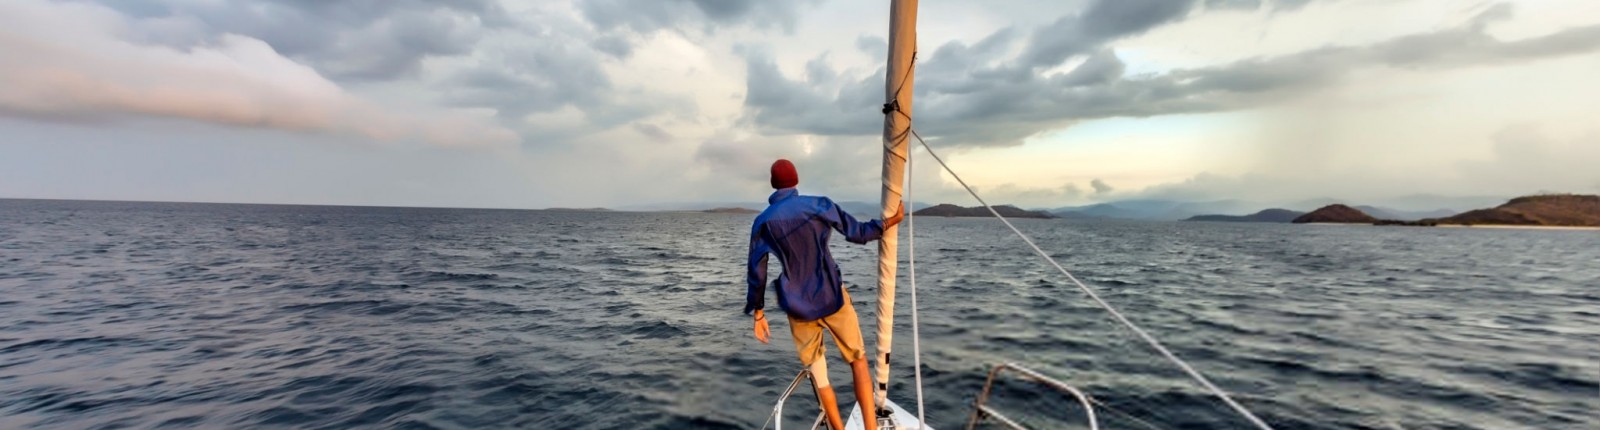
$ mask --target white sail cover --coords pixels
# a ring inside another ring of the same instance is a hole
[[[881,214],[880,220],[892,216],[903,195],[904,168],[909,146],[914,76],[911,72],[916,49],[916,30],[917,0],[892,0],[886,85],[886,110],[896,109],[900,112],[889,111],[884,115]],[[898,227],[886,229],[879,243],[876,362],[876,380],[879,384],[875,404],[886,405],[889,376],[889,356],[891,352],[897,263]]]

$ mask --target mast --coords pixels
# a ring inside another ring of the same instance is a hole
[[[904,168],[909,146],[914,78],[911,72],[916,51],[916,30],[917,0],[891,0],[888,62],[886,72],[886,93],[884,111],[881,219],[891,217],[903,194]],[[877,310],[876,403],[881,409],[886,403],[889,374],[889,357],[891,353],[897,264],[898,226],[886,229],[878,244],[878,295]]]

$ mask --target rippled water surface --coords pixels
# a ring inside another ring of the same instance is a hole
[[[785,322],[775,322],[773,345],[755,342],[741,313],[748,215],[611,213],[0,200],[0,428],[241,427],[346,428],[746,428],[759,426],[782,387],[798,370]],[[1020,220],[1019,226],[1110,301],[1279,428],[1596,428],[1600,405],[1600,232],[1043,220]],[[921,219],[916,224],[926,403],[930,422],[943,429],[962,426],[988,367],[1003,360],[1022,363],[1086,389],[1109,408],[1100,413],[1111,428],[1239,428],[1246,425],[1110,320],[991,219]],[[1056,397],[1008,382],[994,395],[994,406],[1044,428],[1076,425],[1080,413]],[[893,397],[912,407],[908,290],[901,288]],[[850,283],[873,282],[872,248],[835,240],[834,248]],[[853,295],[870,334],[875,294],[863,285]],[[814,414],[814,400],[799,397],[789,405],[791,427]],[[832,380],[847,384],[846,367],[833,359]]]

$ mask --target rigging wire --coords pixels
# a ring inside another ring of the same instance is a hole
[[[1163,356],[1178,366],[1193,379],[1222,400],[1233,409],[1242,415],[1256,427],[1263,430],[1272,430],[1270,426],[1233,399],[1230,395],[1215,385],[1187,363],[1178,357],[1152,336],[1128,319],[1075,276],[1058,263],[988,203],[949,166],[913,128],[908,128],[908,132],[922,145],[926,152],[970,194],[994,216],[1009,228],[1041,257],[1061,273],[1120,323],[1132,331]]]
[[[1088,397],[1089,401],[1100,408],[1109,411],[1145,428],[1155,430],[1160,430],[1160,428],[1149,422],[1139,418],[1131,414],[1112,407],[1092,397]]]
[[[1070,272],[1058,263],[988,203],[950,167],[909,124],[905,131],[886,139],[886,149],[891,148],[904,141],[907,133],[916,139],[930,156],[996,218],[1002,222],[1038,254],[1123,325],[1132,331],[1149,345],[1258,428],[1264,430],[1272,430],[1270,426],[1234,400],[1231,396],[1210,381],[1141,328],[1128,319]],[[914,215],[907,213],[909,276],[911,287],[914,373],[919,425],[926,429],[923,401],[915,276]],[[908,123],[912,122],[912,117],[901,109],[898,100],[906,82],[915,71],[919,52],[914,48],[910,60],[899,85],[884,105],[881,112],[885,115],[897,114],[905,118]],[[911,200],[913,176],[913,148],[908,148],[904,158],[908,177],[905,181],[905,200]],[[1129,414],[1121,414],[1148,427],[1155,427]],[[1119,412],[1100,402],[1091,400],[1095,404],[1114,412]]]
[[[907,223],[909,274],[909,281],[911,289],[911,301],[912,339],[914,374],[919,430],[927,428],[924,412],[924,404],[922,386],[922,377],[920,355],[920,343],[916,278],[914,216],[913,212],[905,209],[905,203],[902,203],[902,210],[905,215]],[[912,196],[914,179],[914,148],[908,148],[906,162],[905,196],[907,201],[915,202]]]
[[[994,216],[1009,228],[1038,254],[1065,276],[1120,323],[1131,330],[1149,345],[1249,421],[1259,429],[1272,430],[1270,426],[1234,400],[1231,396],[1211,382],[1187,363],[1179,358],[1153,337],[1125,317],[1046,253],[990,205],[950,167],[912,127],[908,126],[905,131],[890,137],[885,143],[890,147],[906,139],[906,133],[916,138],[926,152],[968,192]],[[907,213],[909,280],[911,287],[914,374],[919,424],[926,429],[924,413],[920,357],[919,332],[916,290],[914,215]],[[900,108],[898,100],[906,82],[915,71],[919,52],[913,51],[908,67],[888,103],[883,104],[882,111],[884,115],[898,114],[908,122],[912,122],[912,117]],[[906,164],[905,200],[912,200],[914,148],[908,148],[904,160]],[[1091,398],[1092,403],[1129,419],[1148,428],[1157,428],[1150,423]]]
[[[914,188],[915,148],[908,148],[906,160],[905,200],[914,206],[906,209],[905,215],[907,227],[908,279],[910,284],[912,341],[915,389],[919,429],[929,429],[926,424],[920,355],[919,317],[917,295],[915,244]],[[1087,399],[1094,405],[1117,415],[1145,429],[1160,430],[1160,427],[1091,397]]]

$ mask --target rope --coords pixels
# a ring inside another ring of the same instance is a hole
[[[920,343],[916,278],[914,218],[912,210],[901,209],[906,213],[908,243],[907,247],[909,264],[909,281],[911,289],[911,307],[914,375],[919,429],[927,429],[924,408],[920,354]],[[905,182],[906,200],[914,203],[913,195],[914,171],[913,154],[908,147],[906,164],[907,178]]]
[[[1175,364],[1191,377],[1260,429],[1271,430],[1270,426],[1238,403],[1230,396],[1169,350],[1152,336],[1128,319],[1058,263],[989,204],[933,151],[931,147],[914,129],[909,129],[911,133],[923,147],[960,185],[992,214],[1009,228],[1040,256],[1061,273],[1120,323],[1132,331],[1167,359]]]

